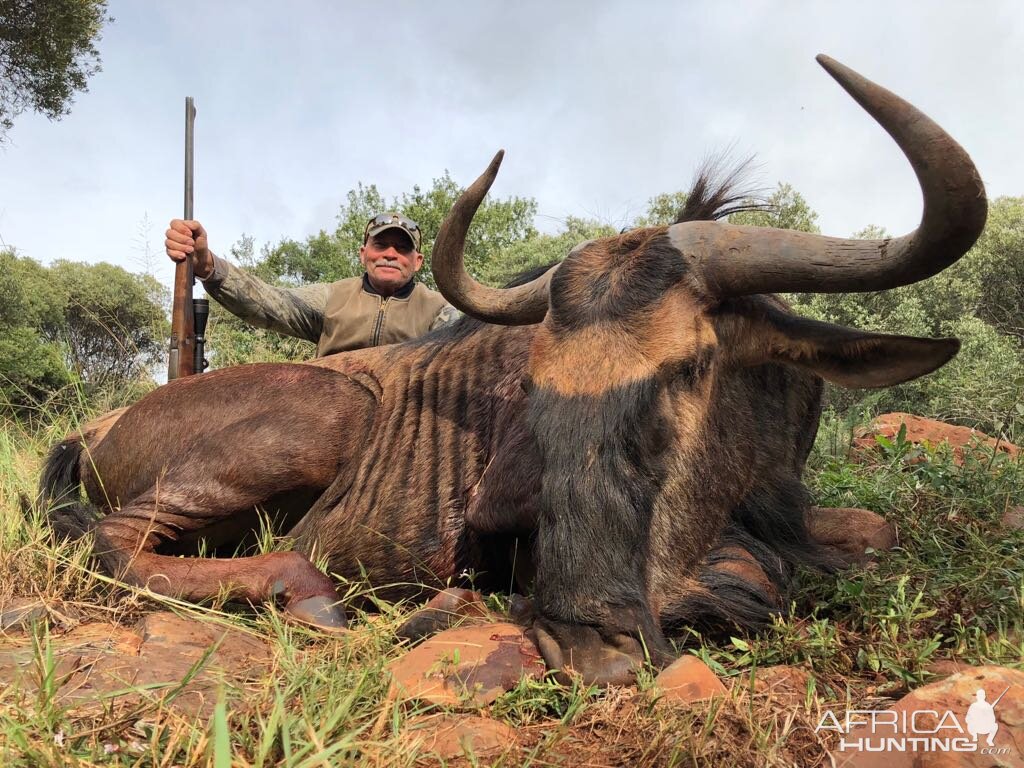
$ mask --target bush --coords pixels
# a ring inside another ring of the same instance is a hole
[[[889,291],[854,294],[799,294],[788,297],[798,313],[821,320],[878,332],[932,337],[955,336],[963,342],[960,354],[937,372],[901,386],[870,392],[829,388],[829,402],[839,413],[861,412],[907,411],[989,431],[1014,430],[1016,421],[1024,422],[1021,402],[1024,380],[1024,198],[1000,198],[992,202],[988,224],[977,244],[954,266],[925,281]],[[871,227],[858,234],[865,237],[885,237],[885,233]]]
[[[1024,424],[1024,403],[1021,398],[1024,391],[1024,358],[1016,341],[977,317],[965,317],[946,324],[943,329],[949,335],[961,338],[962,346],[959,355],[936,373],[920,380],[919,386],[925,413],[949,421],[979,428],[994,434],[1018,420]]]
[[[108,390],[137,390],[151,381],[149,367],[162,360],[168,325],[163,304],[165,290],[151,277],[131,274],[121,268],[106,264],[91,265],[62,261],[49,268],[9,251],[0,251],[0,407],[21,412],[52,400],[70,385],[76,385],[69,396],[74,400]]]

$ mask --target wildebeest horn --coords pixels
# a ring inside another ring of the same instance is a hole
[[[982,231],[988,213],[984,187],[975,166],[963,148],[927,116],[902,99],[828,57],[820,54],[816,61],[892,136],[912,165],[923,191],[924,204],[921,224],[915,231],[898,238],[875,240],[841,239],[799,232],[704,222],[679,223],[668,228],[672,243],[690,263],[692,271],[711,295],[722,297],[777,292],[831,292],[878,291],[916,282],[942,271],[968,251]]]
[[[548,307],[548,286],[555,267],[531,282],[520,286],[500,289],[484,286],[467,273],[464,263],[464,249],[467,232],[473,217],[496,177],[505,151],[499,150],[484,173],[464,191],[451,210],[438,231],[432,255],[432,271],[439,290],[451,304],[466,314],[487,322],[508,325],[523,325],[542,322]]]

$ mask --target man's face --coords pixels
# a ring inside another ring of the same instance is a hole
[[[382,295],[389,296],[407,283],[423,265],[423,255],[416,251],[409,236],[398,228],[389,229],[369,238],[366,243],[360,250],[360,261],[366,270],[370,282]]]

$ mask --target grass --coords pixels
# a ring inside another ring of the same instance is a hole
[[[1024,466],[981,451],[960,468],[944,450],[914,447],[899,439],[880,446],[880,458],[869,464],[854,462],[848,452],[850,425],[832,416],[824,421],[806,478],[821,506],[866,506],[896,524],[900,545],[869,566],[830,576],[802,572],[792,595],[792,611],[760,635],[715,639],[692,634],[680,640],[683,651],[699,655],[732,685],[727,698],[686,708],[659,702],[648,671],[637,689],[600,689],[545,680],[525,680],[481,713],[515,727],[521,744],[497,757],[462,756],[450,765],[828,765],[828,737],[813,730],[827,707],[887,701],[931,679],[930,667],[941,659],[1024,667],[1024,533],[1003,530],[999,520],[1008,507],[1024,503]],[[18,495],[32,494],[47,445],[74,423],[53,418],[47,428],[30,429],[9,421],[0,432],[0,606],[17,597],[38,597],[59,608],[67,624],[101,620],[130,627],[146,611],[170,609],[269,640],[272,661],[245,682],[220,687],[214,707],[195,719],[172,705],[182,686],[134,691],[134,697],[71,702],[59,692],[63,674],[53,650],[64,620],[38,626],[24,658],[30,684],[0,687],[0,764],[7,766],[215,766],[433,765],[439,762],[406,734],[407,725],[428,710],[390,700],[385,664],[402,653],[393,636],[409,607],[383,605],[380,616],[357,615],[351,635],[332,639],[283,623],[274,611],[242,612],[217,604],[201,608],[118,585],[92,568],[84,544],[52,544],[39,520],[24,518]],[[780,664],[797,665],[814,672],[806,688],[789,697],[758,693],[750,683],[759,668]],[[264,532],[262,547],[275,545]]]

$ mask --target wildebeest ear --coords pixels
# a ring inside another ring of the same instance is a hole
[[[810,370],[832,383],[849,388],[875,388],[889,386],[911,380],[936,370],[957,354],[960,348],[960,340],[953,338],[935,339],[873,333],[822,322],[773,310],[754,318],[745,318],[755,327],[740,335],[740,358],[744,364],[757,364],[771,361],[793,365]]]

